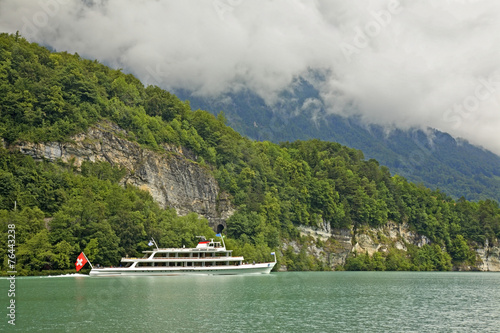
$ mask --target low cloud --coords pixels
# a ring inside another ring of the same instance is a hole
[[[275,103],[280,91],[287,89],[296,77],[305,77],[318,89],[326,110],[333,113],[362,116],[367,122],[402,128],[430,126],[466,139],[500,154],[500,46],[497,35],[500,30],[500,2],[492,0],[371,0],[360,3],[337,0],[274,0],[270,1],[230,0],[196,1],[42,0],[34,1],[0,0],[0,31],[19,32],[30,40],[63,51],[73,52],[134,74],[147,84],[155,84],[167,89],[190,89],[201,95],[216,96],[222,93],[247,88],[259,94],[270,104]],[[320,79],[310,74],[318,71],[324,74]],[[317,110],[319,100],[309,105]]]

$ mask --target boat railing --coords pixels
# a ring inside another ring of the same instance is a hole
[[[164,257],[142,258],[138,258],[124,257],[123,256],[122,261],[126,262],[132,260],[144,261],[155,260],[179,261],[185,260],[188,261],[201,261],[224,260],[242,260],[244,256],[208,256],[206,257]]]
[[[220,251],[231,251],[233,250],[228,250],[224,247],[209,247],[207,248],[161,248],[153,250],[149,250],[143,251],[144,253],[163,252],[196,252],[201,251],[203,252],[216,250],[217,252]]]

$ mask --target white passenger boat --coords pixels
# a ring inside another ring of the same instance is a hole
[[[92,267],[89,276],[140,276],[145,275],[150,276],[173,275],[225,275],[248,274],[269,274],[277,262],[275,252],[271,253],[274,257],[274,262],[258,263],[244,263],[244,258],[241,256],[232,257],[232,250],[227,250],[222,237],[222,243],[214,240],[207,240],[203,236],[195,248],[158,248],[154,242],[156,249],[142,252],[146,255],[142,258],[122,258],[121,261],[125,267],[110,267],[100,268]]]

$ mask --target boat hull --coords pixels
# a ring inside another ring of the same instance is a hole
[[[124,268],[119,267],[115,268],[93,268],[88,275],[95,277],[118,276],[165,276],[188,275],[234,275],[257,274],[269,274],[275,265],[275,261],[269,263],[247,264],[236,266],[206,267],[146,267]]]

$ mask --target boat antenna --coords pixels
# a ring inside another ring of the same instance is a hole
[[[156,242],[152,236],[151,238],[153,243],[156,247],[158,251],[159,249],[159,248]]]
[[[222,244],[225,249],[225,247],[224,238],[221,232],[220,234],[216,234],[219,235],[222,240]]]

